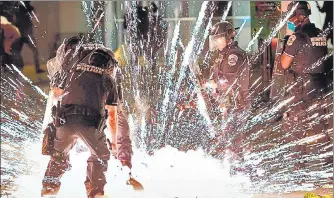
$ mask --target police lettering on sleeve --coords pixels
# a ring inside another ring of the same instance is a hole
[[[294,57],[298,52],[301,48],[303,43],[303,38],[301,37],[297,34],[294,34],[290,36],[285,46],[285,49],[283,53],[287,55],[287,56]]]

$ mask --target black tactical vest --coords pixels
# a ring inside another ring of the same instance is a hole
[[[310,23],[301,27],[295,34],[299,38],[301,39],[301,43],[299,51],[295,57],[293,61],[291,69],[295,72],[299,74],[316,74],[323,73],[325,68],[323,59],[321,62],[321,59],[325,57],[328,52],[327,47],[327,41],[325,36],[320,35],[321,31],[317,28],[316,28],[314,24]]]

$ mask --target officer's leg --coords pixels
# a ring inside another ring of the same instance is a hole
[[[20,38],[16,40],[15,40],[13,44],[12,45],[12,54],[13,52],[12,58],[12,62],[18,69],[22,70],[24,65],[23,60],[21,53],[23,46],[24,42],[24,38]]]
[[[54,153],[51,157],[44,177],[42,183],[43,184],[42,195],[53,194],[57,194],[61,185],[60,180],[66,170],[68,170],[70,166],[69,161],[69,157],[68,153],[76,142],[77,137],[71,127],[65,125],[58,128],[57,127],[56,136],[54,140]]]
[[[103,131],[99,131],[93,126],[80,126],[77,131],[78,136],[80,137],[90,150],[91,154],[87,161],[87,175],[85,183],[86,188],[88,197],[93,196],[97,194],[104,194],[104,188],[106,181],[105,173],[108,167],[108,161],[110,158],[110,154],[109,150],[107,146],[106,137]]]
[[[132,148],[130,136],[130,130],[126,115],[124,111],[123,110],[122,105],[123,104],[119,103],[118,108],[117,115],[118,113],[118,128],[116,145],[117,151],[117,159],[118,159],[123,163],[131,168],[132,166],[131,162],[132,152]]]
[[[30,38],[26,37],[26,42],[29,48],[32,50],[33,54],[34,61],[35,65],[36,73],[39,73],[44,71],[40,69],[39,56],[39,50],[38,52],[35,36],[34,38],[32,29],[30,30],[29,31],[29,35],[31,35]]]

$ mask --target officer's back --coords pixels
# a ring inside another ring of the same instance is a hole
[[[78,71],[73,73],[72,79],[68,87],[68,93],[63,97],[62,104],[65,105],[78,105],[93,109],[99,112],[101,108],[105,106],[106,97],[106,93],[108,92],[111,87],[113,87],[112,83],[109,79],[101,77],[101,75],[95,73],[89,72],[82,72]]]
[[[82,106],[92,110],[93,115],[97,114],[102,116],[104,111],[104,107],[107,103],[111,103],[108,101],[107,94],[112,91],[110,89],[116,87],[114,80],[106,75],[101,75],[103,72],[103,68],[107,68],[109,63],[108,59],[108,54],[101,50],[91,50],[92,46],[87,45],[83,45],[78,49],[78,53],[77,57],[71,57],[66,66],[68,71],[70,71],[66,78],[64,82],[64,86],[67,91],[62,100],[62,105],[65,106],[75,105],[78,106]]]
[[[294,32],[289,38],[285,44],[281,58],[281,64],[283,69],[287,69],[287,85],[292,86],[287,91],[289,96],[295,95],[294,102],[298,102],[301,100],[308,101],[315,97],[319,96],[322,90],[325,86],[325,78],[324,74],[325,68],[323,60],[327,53],[327,45],[326,38],[314,24],[310,22],[309,17],[311,13],[310,5],[304,1],[293,2],[288,5],[288,10],[291,10],[296,4],[296,7],[289,19],[288,28]]]
[[[290,53],[295,54],[294,65],[290,68],[294,71],[298,73],[306,73],[315,74],[324,72],[324,62],[317,62],[327,54],[327,44],[326,37],[320,35],[321,30],[315,27],[314,23],[309,23],[304,25],[293,34],[290,40],[290,43],[286,43],[292,48],[286,48],[285,53],[288,54]]]

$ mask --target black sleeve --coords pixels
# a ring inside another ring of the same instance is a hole
[[[112,82],[111,89],[108,94],[106,102],[106,106],[107,105],[117,106],[118,102],[118,96],[117,87],[115,82]]]
[[[224,75],[231,84],[233,83],[233,82],[238,76],[242,67],[245,63],[245,56],[239,52],[233,51],[231,52],[230,52],[227,58],[227,65],[228,66],[224,67]]]
[[[303,39],[299,36],[294,34],[292,35],[291,35],[286,43],[283,53],[287,55],[287,56],[294,57],[301,48],[302,47]]]
[[[117,91],[119,99],[121,102],[123,99],[122,86],[122,84],[121,83],[117,83]]]

